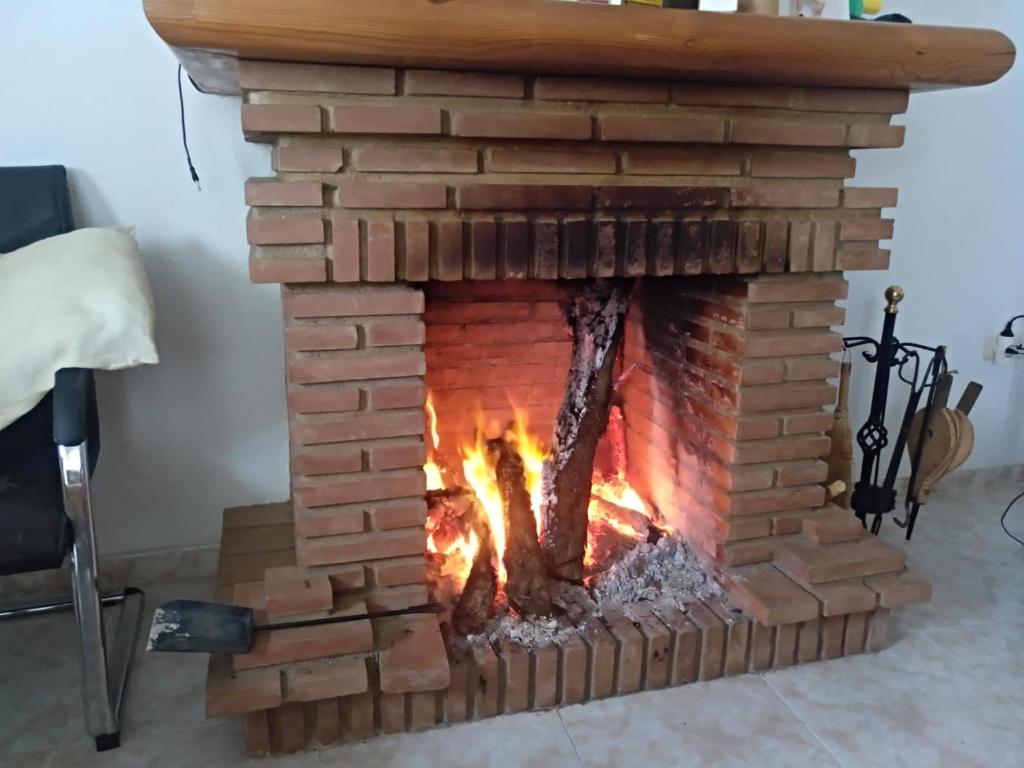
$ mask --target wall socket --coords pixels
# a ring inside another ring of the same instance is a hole
[[[1024,359],[1024,336],[1011,337],[1000,335],[987,337],[984,351],[983,358],[997,365],[1010,365]]]

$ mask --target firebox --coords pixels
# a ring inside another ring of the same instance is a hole
[[[242,714],[251,755],[549,707],[878,649],[885,643],[889,609],[928,599],[929,585],[906,570],[902,551],[866,533],[850,513],[830,504],[826,487],[831,428],[847,271],[887,268],[892,222],[881,211],[896,204],[896,190],[848,187],[856,167],[850,149],[900,146],[904,130],[889,121],[907,105],[907,91],[747,86],[240,61],[245,136],[273,144],[276,176],[247,182],[251,278],[283,285],[292,493],[289,503],[225,512],[220,597],[257,608],[270,619],[396,610],[441,603],[443,614],[421,613],[266,633],[249,655],[211,659],[207,704],[210,715]]]

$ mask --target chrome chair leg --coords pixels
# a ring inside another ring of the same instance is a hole
[[[73,603],[80,640],[84,711],[87,731],[94,738],[98,751],[119,747],[120,739],[119,717],[130,663],[142,610],[142,593],[138,590],[127,590],[114,646],[108,660],[98,585],[96,545],[90,502],[86,443],[75,446],[58,446],[65,512],[72,523],[74,536],[71,561]]]

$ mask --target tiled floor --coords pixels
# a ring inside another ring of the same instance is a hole
[[[390,737],[257,764],[291,767],[390,766],[461,768],[528,766],[591,768],[627,766],[957,766],[1024,766],[1024,549],[1005,536],[997,522],[1005,503],[1021,490],[1008,483],[978,489],[948,488],[923,510],[918,532],[909,549],[912,564],[934,582],[933,604],[900,612],[894,645],[885,652],[571,707],[555,712],[525,714],[418,734]],[[121,750],[96,755],[82,728],[71,616],[0,623],[0,767],[60,768],[66,766],[232,766],[246,764],[236,721],[205,721],[202,711],[205,657],[139,655],[128,696]],[[205,597],[212,591],[207,582],[185,581],[148,587],[148,607],[174,597]],[[1016,529],[1024,530],[1023,507],[1015,515]],[[898,529],[887,523],[886,537],[897,540]]]

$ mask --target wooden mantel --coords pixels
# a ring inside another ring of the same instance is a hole
[[[991,30],[684,11],[655,11],[648,8],[580,4],[547,0],[144,0],[145,13],[159,36],[176,49],[193,78],[205,90],[232,92],[232,65],[235,58],[435,68],[688,79],[711,82],[924,90],[987,84],[1001,78],[1014,64],[1015,46],[1003,33]]]

